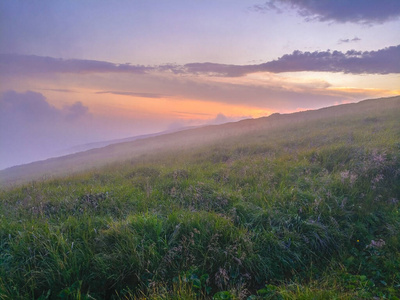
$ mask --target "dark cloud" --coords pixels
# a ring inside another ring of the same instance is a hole
[[[208,63],[195,63],[185,64],[184,66],[187,73],[199,74],[200,73],[207,73],[210,75],[219,76],[238,77],[243,75],[246,73],[253,73],[249,70],[253,67],[251,66],[244,66],[232,65],[212,63],[206,62]],[[248,69],[249,72],[245,71],[245,68]]]
[[[282,72],[305,71],[315,71],[338,72],[357,74],[379,74],[400,73],[400,45],[373,51],[359,51],[351,50],[344,53],[339,51],[323,51],[307,52],[295,51],[291,54],[285,55],[277,60],[258,65],[261,70],[266,70],[277,73]]]
[[[249,8],[252,11],[263,13],[264,13],[269,10],[274,10],[278,12],[279,13],[283,13],[283,11],[280,7],[275,4],[276,1],[267,1],[266,3],[262,4],[256,4]]]
[[[320,21],[332,21],[342,23],[350,22],[364,24],[379,24],[398,18],[400,15],[400,0],[350,0],[344,1],[340,0],[323,0],[319,1],[311,0],[270,0],[263,4],[259,4],[252,7],[253,10],[258,11],[274,10],[281,12],[285,9],[289,8],[297,10],[299,14],[304,17],[307,21],[315,20]]]
[[[205,74],[213,76],[239,77],[249,73],[262,72],[271,72],[275,73],[301,71],[315,71],[338,72],[358,74],[378,74],[399,73],[400,69],[398,57],[400,56],[400,45],[373,51],[363,51],[365,52],[351,50],[344,53],[337,51],[323,51],[307,52],[295,51],[291,54],[287,54],[276,60],[261,64],[255,65],[234,65],[211,63],[192,63],[184,65],[183,69],[186,73],[195,74]],[[344,39],[340,41],[344,43],[360,41],[362,39],[355,37],[352,39]]]
[[[38,73],[79,73],[83,74],[88,73],[102,73],[106,72],[127,73],[131,73],[142,74],[149,70],[154,69],[150,67],[126,64],[116,64],[103,61],[71,59],[60,59],[56,58],[31,55],[5,54],[0,54],[0,67],[3,73],[21,73],[25,74]]]
[[[236,77],[251,73],[260,72],[269,72],[276,73],[287,72],[310,71],[339,72],[357,74],[379,74],[400,73],[400,45],[373,51],[359,51],[351,50],[346,52],[334,51],[321,51],[309,52],[295,51],[291,54],[285,55],[276,60],[261,64],[255,65],[243,65],[243,66],[206,63],[195,63],[185,65],[187,72],[192,73],[206,73],[210,75],[216,75],[230,77]]]
[[[160,65],[156,67],[156,70],[162,72],[169,72],[175,74],[183,74],[185,73],[185,69],[184,71],[183,66],[175,64],[163,64],[165,65]]]
[[[349,43],[353,42],[357,42],[361,40],[360,38],[356,37],[352,38],[354,39],[340,39],[338,42],[338,44]]]
[[[195,74],[205,74],[211,76],[239,77],[246,74],[258,72],[268,72],[277,73],[286,72],[309,71],[339,72],[357,74],[379,74],[400,73],[400,44],[375,51],[358,51],[352,50],[345,52],[327,50],[327,51],[304,52],[297,50],[290,54],[283,55],[279,59],[260,64],[248,65],[235,65],[212,63],[191,63],[183,65],[167,65],[152,67],[145,67],[115,64],[107,62],[79,60],[65,60],[46,57],[0,54],[0,72],[7,75],[15,73],[31,75],[35,72],[43,73],[48,72],[74,73],[79,74],[92,73],[126,73],[143,74],[157,72],[186,75]],[[101,94],[113,94],[149,98],[156,98],[169,97],[162,93],[154,93],[107,90],[97,92]],[[342,39],[343,43],[360,41],[357,36],[352,39]],[[68,92],[74,92],[71,90],[54,89],[51,91]]]
[[[123,95],[136,97],[149,98],[160,98],[167,97],[167,95],[160,94],[154,93],[133,92],[122,91],[98,91],[100,92],[96,92],[96,94],[108,94]]]

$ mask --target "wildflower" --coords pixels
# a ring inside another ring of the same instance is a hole
[[[340,174],[342,183],[344,182],[344,180],[348,178],[350,173],[347,169],[346,171],[341,172]]]
[[[372,188],[373,189],[375,190],[376,188],[376,184],[383,180],[384,179],[384,175],[383,174],[379,174],[376,176],[371,180]]]
[[[219,268],[219,270],[215,275],[216,282],[219,287],[221,288],[229,282],[229,276],[227,270],[223,268]]]
[[[357,179],[358,177],[358,175],[353,173],[348,170],[346,170],[342,172],[341,171],[340,175],[342,183],[343,183],[347,180],[349,180],[350,184],[353,185]]]
[[[372,179],[371,183],[378,183],[382,180],[384,179],[384,175],[383,174],[379,174],[373,179]]]
[[[384,240],[382,239],[380,239],[376,241],[372,239],[370,244],[365,247],[367,248],[374,248],[378,249],[383,247],[386,244]]]
[[[372,157],[372,161],[378,165],[382,165],[385,162],[386,158],[386,153],[377,153],[376,149],[374,152],[373,150]]]
[[[357,174],[350,174],[350,184],[353,185],[357,179],[358,178]]]

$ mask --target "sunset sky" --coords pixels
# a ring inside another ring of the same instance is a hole
[[[62,0],[5,0],[0,2],[0,169],[61,154],[75,145],[156,132],[187,126],[218,123],[265,116],[276,112],[285,113],[359,101],[365,99],[400,95],[400,0],[273,0],[269,1],[231,0],[123,0],[117,1],[95,0],[70,1]]]

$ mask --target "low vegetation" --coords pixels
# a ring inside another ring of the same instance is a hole
[[[336,108],[306,113],[302,122],[291,122],[291,116],[274,116],[259,121],[261,125],[273,119],[288,118],[286,123],[267,130],[260,125],[248,131],[191,147],[154,152],[63,177],[32,181],[23,185],[3,188],[0,193],[0,299],[345,299],[399,299],[400,290],[400,97],[358,103],[353,112],[338,114]]]

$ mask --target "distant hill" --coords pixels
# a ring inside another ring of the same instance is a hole
[[[256,119],[250,119],[219,125],[212,125],[199,128],[188,129],[172,133],[168,132],[96,144],[84,146],[93,149],[65,156],[13,167],[0,171],[0,185],[4,186],[18,184],[33,180],[37,180],[62,176],[123,161],[133,161],[140,163],[141,158],[167,151],[177,152],[204,146],[210,146],[214,143],[262,132],[275,131],[292,126],[297,126],[314,121],[323,120],[334,122],[340,122],[341,118],[350,116],[359,117],[364,115],[377,114],[382,111],[400,110],[400,96],[395,97],[365,100],[358,103],[346,104],[315,110],[306,111],[289,114],[274,114],[270,116]]]
[[[183,127],[178,129],[172,130],[168,130],[160,132],[149,134],[140,135],[126,138],[116,139],[104,141],[96,142],[89,143],[75,146],[65,150],[61,152],[59,156],[64,156],[93,149],[105,147],[109,145],[134,141],[162,135],[181,131],[191,129],[196,127]]]

